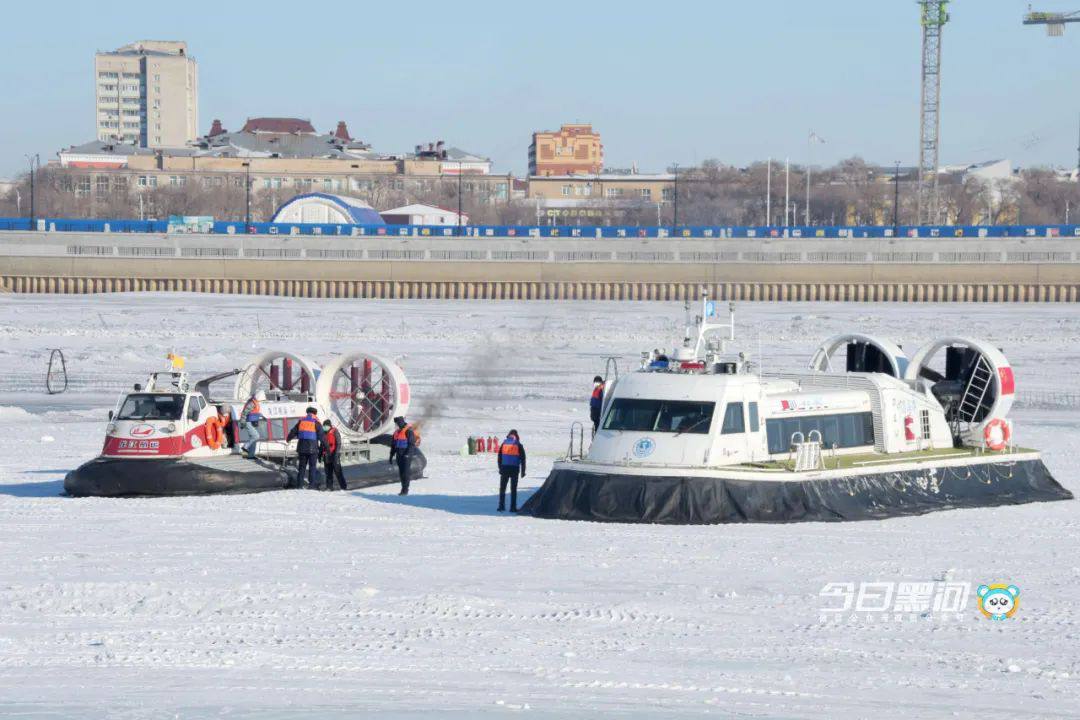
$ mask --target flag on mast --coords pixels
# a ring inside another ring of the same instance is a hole
[[[814,131],[810,130],[808,139],[810,143],[826,144],[826,140],[820,136]]]

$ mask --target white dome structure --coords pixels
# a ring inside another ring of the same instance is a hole
[[[279,206],[270,222],[277,223],[346,224],[379,225],[385,224],[381,216],[367,203],[357,198],[324,193],[309,193],[296,196]]]

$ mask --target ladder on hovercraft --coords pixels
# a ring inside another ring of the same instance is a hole
[[[961,422],[965,424],[969,430],[979,419],[979,412],[983,409],[985,399],[992,385],[993,375],[993,370],[987,361],[984,355],[980,354],[970,376],[958,406],[955,418],[955,431],[958,436]]]

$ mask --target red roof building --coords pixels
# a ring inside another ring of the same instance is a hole
[[[251,133],[270,133],[317,134],[315,129],[309,120],[296,118],[283,118],[262,117],[258,118],[249,118],[240,132]]]

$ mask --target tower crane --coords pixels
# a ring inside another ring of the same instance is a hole
[[[921,122],[920,127],[920,151],[918,201],[918,222],[922,224],[939,222],[938,209],[938,169],[940,118],[940,81],[942,29],[949,19],[947,11],[949,0],[918,0],[921,7],[922,42]]]
[[[1030,4],[1023,20],[1023,25],[1046,25],[1047,36],[1058,37],[1063,36],[1065,24],[1080,22],[1080,11],[1064,13],[1058,12],[1046,12],[1032,11]],[[1078,154],[1077,171],[1080,176],[1080,144],[1078,144]]]
[[[1047,36],[1058,37],[1063,35],[1065,24],[1080,22],[1080,11],[1068,12],[1070,13],[1032,11],[1030,4],[1023,20],[1023,25],[1046,25]]]

